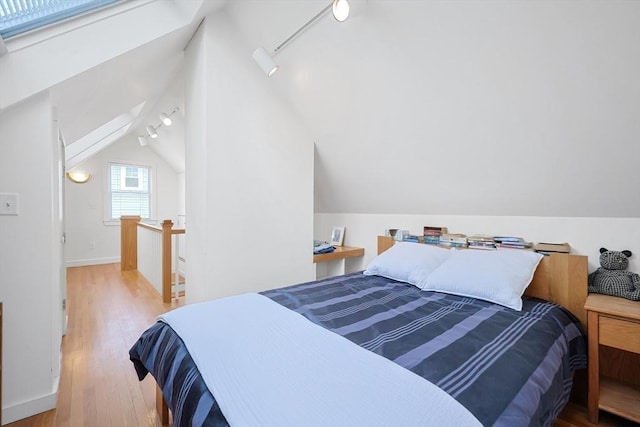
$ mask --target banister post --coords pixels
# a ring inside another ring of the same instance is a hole
[[[164,303],[170,303],[172,295],[171,288],[171,270],[172,260],[171,256],[172,248],[171,242],[173,221],[169,220],[164,220],[162,226],[162,297]]]
[[[137,223],[141,221],[141,216],[121,216],[121,271],[137,270]]]

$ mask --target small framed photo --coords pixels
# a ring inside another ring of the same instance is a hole
[[[334,226],[332,230],[331,237],[331,244],[335,246],[341,246],[343,245],[345,230],[345,226]]]

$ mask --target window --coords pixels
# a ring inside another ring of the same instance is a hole
[[[147,219],[151,218],[151,168],[147,166],[130,165],[122,164],[110,163],[108,169],[109,169],[108,208],[108,220],[119,220],[122,215],[139,215],[142,219]]]
[[[72,17],[110,5],[120,0],[48,0],[44,1],[6,0],[0,0],[0,36],[4,39]]]

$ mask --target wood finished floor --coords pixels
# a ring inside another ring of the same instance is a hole
[[[73,427],[88,426],[161,426],[155,410],[155,383],[150,375],[139,383],[128,356],[129,349],[144,330],[154,323],[156,316],[182,304],[182,300],[165,305],[156,291],[136,272],[121,272],[119,263],[93,266],[68,268],[67,275],[68,330],[63,340],[63,362],[57,409],[10,424],[11,427],[50,426],[68,426]]]
[[[155,383],[150,376],[140,383],[128,357],[129,349],[143,331],[155,321],[156,316],[183,304],[182,298],[166,305],[162,303],[159,295],[135,272],[121,272],[119,263],[103,265],[69,268],[67,273],[68,331],[63,340],[63,363],[57,409],[9,424],[8,427],[44,427],[55,426],[88,427],[161,426],[155,410]],[[569,403],[557,421],[556,427],[576,426],[581,427],[596,426],[588,422],[585,407]],[[599,427],[640,427],[640,425],[601,412]]]

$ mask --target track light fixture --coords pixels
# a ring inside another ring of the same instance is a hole
[[[347,0],[332,0],[332,12],[334,17],[337,21],[341,22],[345,21],[348,17],[350,9],[349,4]]]
[[[252,55],[254,59],[269,78],[280,68],[273,60],[272,57],[268,54],[264,48],[260,47],[254,51]]]
[[[156,130],[157,129],[150,125],[145,127],[148,134],[152,139],[156,139],[158,136],[158,134]]]
[[[255,50],[252,55],[254,59],[258,64],[266,75],[270,78],[280,67],[274,62],[272,57],[276,54],[286,45],[310,26],[323,16],[331,9],[334,17],[337,21],[342,22],[348,18],[350,9],[348,0],[332,0],[332,2],[312,18],[273,50],[272,54],[269,54],[264,48],[260,47]]]
[[[164,112],[160,113],[159,117],[161,121],[157,126],[149,125],[145,127],[147,135],[138,136],[138,141],[141,146],[145,146],[149,144],[148,138],[155,139],[159,138],[158,129],[163,126],[170,127],[173,123],[171,116],[179,110],[178,106],[168,114]]]
[[[160,116],[161,122],[166,126],[171,126],[173,122],[169,115],[168,115],[165,113],[161,113]],[[171,114],[173,114],[172,112]]]

